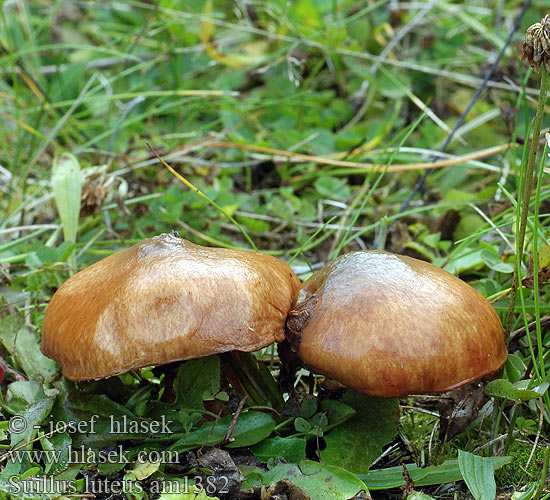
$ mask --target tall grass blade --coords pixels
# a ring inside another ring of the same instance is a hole
[[[79,163],[75,156],[69,153],[65,153],[59,158],[54,159],[52,178],[52,183],[55,200],[63,229],[64,240],[71,242],[76,243],[78,228],[83,180],[83,176],[80,167]],[[74,249],[68,259],[69,264],[72,269],[71,274],[76,268],[76,255]]]

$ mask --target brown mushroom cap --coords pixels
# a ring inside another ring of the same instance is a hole
[[[448,391],[496,371],[508,358],[500,319],[489,302],[473,288],[453,275],[431,264],[413,258],[376,251],[360,251],[343,255],[314,274],[303,285],[295,310],[306,311],[309,318],[302,330],[298,352],[305,365],[315,372],[329,376],[356,390],[377,396],[390,397]]]
[[[66,377],[75,380],[104,378],[144,366],[155,365],[235,350],[254,351],[284,339],[285,320],[301,284],[287,264],[273,257],[253,252],[201,247],[172,235],[164,234],[143,241],[127,249],[114,254],[79,272],[64,283],[53,296],[44,318],[41,348],[43,353],[59,362]]]

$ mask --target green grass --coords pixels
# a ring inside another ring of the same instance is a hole
[[[550,382],[549,330],[539,321],[550,314],[549,265],[550,190],[545,169],[546,152],[538,148],[536,185],[529,199],[523,260],[516,263],[517,242],[529,138],[538,100],[539,76],[518,59],[518,49],[529,24],[539,21],[547,8],[541,0],[533,1],[495,73],[443,156],[435,156],[505,42],[523,3],[517,0],[460,2],[400,3],[400,10],[390,10],[394,3],[349,0],[239,2],[159,0],[155,2],[84,2],[34,0],[0,2],[0,356],[6,361],[0,418],[0,454],[17,445],[7,432],[9,417],[32,413],[40,429],[25,436],[30,440],[47,432],[47,415],[62,419],[70,403],[62,403],[62,395],[86,394],[107,413],[126,410],[149,419],[166,382],[148,369],[110,381],[76,386],[51,372],[51,365],[34,362],[45,309],[54,291],[74,272],[139,240],[176,229],[182,237],[203,245],[249,249],[253,247],[292,263],[303,280],[316,266],[344,252],[374,247],[422,258],[459,275],[493,302],[503,322],[506,322],[512,274],[516,264],[522,277],[532,272],[535,288],[519,288],[509,330],[514,331],[537,319],[537,327],[512,343],[514,350],[502,376],[518,389],[537,389],[541,394],[523,400],[498,396],[457,436],[445,444],[437,437],[437,398],[421,397],[403,401],[399,437],[383,446],[386,452],[372,468],[389,469],[402,463],[441,467],[443,460],[456,460],[459,449],[487,457],[508,454],[522,456],[497,476],[498,496],[511,484],[518,489],[537,483],[550,444],[550,398],[544,384]],[[257,441],[251,448],[277,465],[277,456],[296,462],[309,458],[318,432],[352,426],[334,417],[323,424],[323,407],[302,403],[299,415],[282,419],[264,409],[247,410],[271,417],[246,418]],[[0,455],[0,499],[10,498],[4,479],[46,474],[81,482],[84,478],[74,463],[63,468],[39,461],[7,465]],[[202,421],[198,412],[182,414],[178,423],[181,439],[200,439],[202,428],[220,408],[227,414],[225,394],[210,395],[199,410],[210,416]],[[51,185],[54,165],[72,156],[77,159],[83,179],[83,201],[78,219],[73,219],[78,181],[64,185],[61,194]],[[102,464],[98,477],[127,477],[136,485],[140,478],[181,477],[183,473],[162,466],[143,474],[130,466],[123,471]],[[407,210],[399,210],[425,168],[407,166],[465,156],[465,161],[433,170]],[[437,471],[434,481],[418,488],[431,496],[451,498],[450,489],[439,487],[460,473],[453,461]],[[351,456],[346,470],[314,470],[321,477],[332,473],[342,493],[358,485]],[[28,445],[27,450],[64,450],[73,435],[58,433]],[[247,483],[279,479],[282,469],[244,469]],[[158,162],[148,144],[191,185],[205,195],[201,198]],[[280,360],[269,349],[258,358],[277,378]],[[162,445],[150,440],[123,443],[134,454],[139,446],[148,450]],[[494,155],[475,157],[477,151],[510,144]],[[20,335],[29,349],[20,353],[14,331],[32,332]],[[307,391],[307,374],[301,371],[299,388]],[[57,397],[55,409],[38,407]],[[550,124],[546,115],[542,122],[543,134]],[[368,452],[382,455],[382,445]]]

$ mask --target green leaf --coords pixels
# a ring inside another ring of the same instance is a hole
[[[40,440],[43,450],[48,450],[52,452],[51,457],[45,456],[45,474],[54,475],[66,470],[71,465],[70,448],[72,440],[69,434],[65,432],[60,433],[56,433],[49,437]]]
[[[370,465],[381,453],[382,447],[393,439],[397,432],[398,416],[398,399],[379,398],[371,397],[349,390],[344,396],[341,401],[355,410],[356,414],[328,433],[325,437],[326,449],[321,452],[322,463],[338,465],[355,473],[367,471]]]
[[[102,416],[112,418],[114,422],[120,420],[122,416],[128,417],[128,420],[137,421],[138,417],[124,406],[113,401],[103,394],[96,395],[83,393],[75,390],[70,392],[67,396],[66,403],[67,408],[85,413],[91,415],[96,414]]]
[[[550,246],[545,246],[541,248],[540,249],[538,253],[539,263],[539,268],[549,268],[550,266]]]
[[[432,466],[423,468],[419,467],[415,464],[406,464],[407,469],[416,487],[443,484],[462,480],[462,474],[458,464],[458,460],[449,460],[438,466]],[[404,484],[403,471],[403,466],[397,466],[395,467],[380,469],[371,471],[367,474],[358,474],[358,477],[363,480],[370,490],[383,490],[393,488],[398,488]],[[514,457],[508,456],[503,457],[489,457],[487,459],[495,470],[513,461]]]
[[[30,405],[22,412],[14,416],[10,420],[12,427],[22,431],[20,432],[11,431],[11,447],[14,448],[30,441],[36,436],[40,424],[50,412],[53,406],[54,398],[44,398]],[[32,445],[30,444],[23,449],[31,449]]]
[[[70,242],[76,242],[76,238],[78,229],[78,222],[80,211],[83,178],[78,160],[71,153],[65,153],[59,158],[55,157],[52,172],[52,181],[53,191],[57,208],[63,228],[64,240]],[[69,261],[72,266],[76,267],[76,263],[74,251]]]
[[[301,417],[297,417],[294,422],[294,426],[296,431],[302,433],[306,433],[310,431],[311,429],[311,425],[308,421]]]
[[[486,458],[463,451],[459,449],[458,456],[459,454],[458,462],[463,478],[475,500],[494,500],[496,496],[496,485],[494,477],[494,471],[491,462]]]
[[[467,248],[457,255],[452,255],[448,262],[443,268],[445,270],[453,274],[459,274],[470,271],[475,271],[483,268],[485,264],[481,256],[481,250],[474,250]]]
[[[174,407],[178,409],[203,409],[203,399],[210,398],[219,391],[220,383],[220,366],[218,356],[209,356],[182,363],[179,368],[174,387],[177,397]]]
[[[202,489],[195,485],[194,481],[185,479],[185,481],[179,478],[170,478],[170,480],[164,482],[163,490],[162,494],[158,497],[158,500],[219,500],[219,497],[209,496],[206,491],[206,487]],[[179,482],[180,484],[176,486],[175,482]]]
[[[55,262],[65,262],[70,256],[73,251],[76,247],[76,243],[65,241],[55,250]]]
[[[502,273],[513,273],[514,267],[512,264],[503,262],[499,257],[490,252],[486,250],[481,250],[481,257],[485,263],[489,268]]]
[[[6,402],[2,405],[7,409],[9,413],[15,414],[24,409],[26,406],[46,397],[41,383],[36,380],[31,380],[27,381],[20,381],[12,382],[8,387],[6,398]]]
[[[282,437],[276,437],[267,439],[266,439],[252,447],[251,450],[256,457],[262,462],[266,463],[271,459],[281,459],[287,462],[296,463],[303,461],[306,457],[305,446],[306,448],[306,439],[295,437],[290,437],[286,438]]]
[[[31,379],[50,379],[58,370],[57,364],[52,360],[41,353],[37,336],[27,329],[21,316],[18,313],[12,312],[4,317],[0,317],[0,341],[8,351],[9,353],[13,355],[26,374]]]
[[[317,179],[314,184],[316,189],[321,196],[331,199],[344,200],[349,199],[350,195],[350,190],[346,183],[346,179],[341,179],[325,176]]]
[[[272,416],[266,413],[255,411],[250,411],[238,418],[232,437],[235,440],[226,446],[232,448],[247,447],[262,441],[270,435],[276,424]]]
[[[313,417],[317,410],[317,402],[316,398],[310,397],[305,397],[300,406],[299,413],[301,418],[307,419]]]
[[[226,446],[231,447],[241,447],[250,446],[259,442],[268,437],[275,426],[275,421],[271,416],[265,413],[257,411],[249,411],[242,414],[237,421],[232,435],[233,441]],[[233,417],[230,415],[215,422],[208,422],[204,424],[198,429],[183,436],[169,448],[180,452],[187,451],[204,445],[213,446],[223,441]]]
[[[430,496],[418,491],[413,491],[407,496],[407,500],[435,500]]]
[[[327,399],[321,402],[321,411],[327,414],[328,424],[325,428],[325,432],[326,432],[349,419],[356,414],[356,411],[348,405],[340,401]]]
[[[339,467],[331,465],[321,464],[309,461],[306,461],[299,464],[281,464],[266,472],[262,476],[262,480],[265,485],[269,485],[285,479],[290,481],[297,486],[310,498],[316,500],[345,500],[353,497],[362,491],[367,492],[367,488],[365,484],[353,474]]]
[[[537,391],[517,388],[516,386],[507,380],[503,379],[497,379],[488,383],[485,389],[485,393],[490,396],[503,398],[514,401],[526,401],[540,397],[548,388],[548,383],[541,384]]]
[[[149,462],[151,461],[139,462],[138,460],[131,470],[132,474],[134,475],[136,479],[141,480],[145,479],[149,477],[159,470],[160,466],[160,462]]]
[[[108,446],[117,441],[125,439],[146,439],[150,436],[144,431],[133,432],[132,422],[144,422],[126,408],[112,401],[105,395],[96,395],[83,393],[79,391],[72,391],[67,394],[60,394],[57,399],[52,414],[52,420],[57,425],[73,421],[74,425],[71,433],[73,447],[77,448],[82,444],[91,447],[97,447]]]

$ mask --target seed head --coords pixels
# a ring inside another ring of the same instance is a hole
[[[525,40],[523,44],[523,51],[522,60],[528,59],[530,65],[535,68],[537,72],[539,71],[541,62],[545,66],[547,71],[550,72],[550,14],[547,14],[541,21],[530,26],[526,31],[525,36]]]

